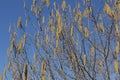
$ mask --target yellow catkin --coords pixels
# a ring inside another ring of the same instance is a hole
[[[23,40],[21,39],[17,46],[17,49],[20,54],[21,49],[22,51],[23,45]]]
[[[94,46],[91,47],[90,56],[92,56],[94,54],[95,50]]]
[[[46,4],[48,8],[50,5],[50,4],[49,0],[46,0]]]
[[[49,40],[49,36],[47,34],[46,36],[46,44],[48,44]]]
[[[119,33],[119,29],[118,24],[116,24],[115,29],[116,33],[118,34]]]
[[[75,58],[75,57],[74,53],[71,54],[71,58],[72,64],[74,62]]]
[[[34,7],[36,4],[36,0],[33,0],[33,3],[32,3]]]
[[[78,42],[80,41],[76,40],[76,46],[78,46]]]
[[[78,17],[81,17],[82,16],[81,11],[78,11],[77,13]]]
[[[104,9],[107,14],[111,16],[113,13],[112,9],[110,7],[106,2],[104,8]]]
[[[86,54],[84,54],[83,59],[83,63],[85,67],[86,64]]]
[[[104,33],[104,26],[102,22],[100,25],[101,32]]]
[[[59,34],[62,30],[62,23],[61,16],[59,14],[58,21],[58,26]]]
[[[58,17],[60,15],[59,10],[56,10],[56,17]]]
[[[33,73],[35,70],[35,66],[33,64],[32,69]]]
[[[53,27],[52,25],[51,30],[53,35],[54,35],[55,29],[54,25]]]
[[[18,19],[18,27],[21,28],[22,28],[22,20],[20,16]]]
[[[27,72],[28,72],[27,68],[27,64],[24,64],[24,80],[27,80]]]
[[[26,32],[23,36],[23,40],[24,44],[26,41],[26,36],[27,38]]]
[[[78,27],[80,32],[82,32],[83,27],[82,26],[81,20],[78,20]]]
[[[14,34],[14,38],[16,38],[17,34],[16,30],[13,34]]]
[[[74,32],[74,27],[72,25],[71,30],[71,36],[75,35],[73,34]]]
[[[118,66],[118,62],[115,58],[114,63],[114,68],[117,75],[119,72]]]
[[[60,47],[59,46],[59,40],[56,40],[56,48]]]
[[[54,48],[54,60],[56,57],[56,48]]]
[[[92,7],[90,7],[90,12],[92,12]]]
[[[89,16],[89,12],[88,8],[86,8],[83,13],[83,17],[87,17],[86,18]]]
[[[14,43],[14,39],[13,39],[10,46],[9,51],[11,54],[13,47]]]
[[[36,60],[37,56],[36,52],[34,55],[34,60]]]
[[[84,28],[84,35],[87,39],[89,36],[89,30],[86,28]]]
[[[62,9],[64,10],[66,7],[66,2],[64,0],[62,3]]]
[[[71,59],[70,68],[72,69],[74,65],[75,57],[74,53],[72,51],[71,55]]]
[[[38,37],[36,39],[36,47],[38,48],[40,45],[40,41]]]
[[[52,18],[51,20],[50,18],[49,23],[50,29],[52,26]]]
[[[103,62],[101,60],[99,63],[100,70],[102,70],[103,64]]]
[[[46,80],[46,65],[44,60],[42,60],[41,67],[42,79],[42,80]]]
[[[10,70],[11,62],[9,62],[8,67],[8,72]]]
[[[116,54],[120,53],[119,52],[119,41],[117,41],[116,44]]]
[[[59,31],[58,33],[59,29],[57,27],[56,34],[56,40],[59,40]]]

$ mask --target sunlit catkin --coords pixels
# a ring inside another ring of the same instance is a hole
[[[34,7],[36,4],[36,0],[33,0],[33,3],[32,3]]]
[[[49,0],[46,0],[46,4],[48,8],[50,5],[50,4]]]
[[[36,60],[37,56],[36,52],[34,55],[34,60]]]
[[[114,63],[114,68],[117,75],[119,72],[118,66],[118,62],[115,58]]]
[[[92,56],[94,54],[95,50],[94,46],[91,47],[90,56]]]
[[[103,67],[103,62],[101,61],[99,61],[99,66],[101,71]]]
[[[59,15],[58,18],[58,32],[60,33],[62,30],[62,24],[61,15]]]
[[[23,47],[25,45],[27,34],[26,36],[26,32],[23,36]]]
[[[8,72],[10,70],[11,62],[9,62],[8,67]]]
[[[118,35],[119,33],[119,27],[117,23],[115,26],[115,31]]]
[[[24,80],[27,80],[27,75],[28,71],[27,68],[27,64],[24,64]]]
[[[51,27],[52,35],[54,35],[55,29],[55,27],[53,26]]]
[[[56,57],[56,48],[54,48],[54,60]]]
[[[89,31],[85,26],[84,31],[84,35],[87,39],[89,36]]]
[[[13,47],[14,43],[14,39],[13,39],[10,46],[9,51],[11,54]]]
[[[71,30],[71,36],[75,35],[73,34],[74,32],[74,27],[72,25]]]
[[[51,18],[49,21],[49,23],[50,29],[52,26],[52,22],[53,22]]]
[[[60,13],[59,14],[59,10],[56,10],[56,17],[59,17]]]
[[[74,62],[75,58],[75,57],[74,53],[71,53],[71,58],[72,64]]]
[[[100,23],[100,28],[102,33],[104,33],[104,27],[103,23]]]
[[[83,27],[82,26],[81,20],[78,20],[78,27],[80,32],[82,32]]]
[[[46,65],[44,60],[42,60],[41,67],[42,79],[42,80],[46,80]]]
[[[38,37],[36,37],[36,46],[38,49],[40,45],[40,41]]]
[[[59,46],[59,40],[56,40],[56,48],[60,47]]]
[[[89,12],[88,8],[86,8],[83,13],[83,17],[87,18],[89,16]]]
[[[104,9],[106,13],[110,16],[112,16],[113,12],[109,5],[106,3],[105,4]]]
[[[49,36],[47,34],[46,36],[46,44],[48,44],[49,40]]]
[[[56,40],[59,40],[59,29],[57,27],[56,34]]]
[[[19,28],[22,28],[22,20],[20,16],[18,19],[18,24],[17,24]]]
[[[18,44],[17,46],[17,50],[20,54],[21,49],[22,51],[23,45],[23,40],[21,39]]]
[[[66,7],[66,2],[64,0],[62,3],[62,9],[64,10]]]
[[[117,41],[116,44],[116,54],[120,53],[119,52],[119,41]]]
[[[85,67],[86,64],[86,54],[84,54],[83,59],[83,63]]]

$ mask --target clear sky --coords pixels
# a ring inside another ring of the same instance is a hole
[[[7,65],[8,59],[7,61],[6,52],[10,44],[9,35],[8,31],[8,27],[11,23],[11,25],[17,24],[17,20],[19,16],[24,16],[23,1],[24,0],[0,0],[0,74],[1,74],[4,68],[4,65]]]

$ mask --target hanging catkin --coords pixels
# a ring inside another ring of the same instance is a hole
[[[119,73],[118,66],[118,62],[115,58],[114,63],[114,68],[117,75]]]
[[[119,41],[117,41],[116,44],[116,53],[118,56],[119,50]]]
[[[78,27],[80,32],[82,32],[83,27],[82,26],[81,20],[78,20]]]
[[[105,4],[104,9],[106,13],[110,16],[114,15],[113,14],[113,12],[109,5],[106,3]]]
[[[46,65],[44,60],[42,60],[41,67],[42,79],[42,80],[46,80]]]
[[[119,28],[117,23],[115,26],[115,31],[118,35],[119,33]]]
[[[62,6],[63,12],[66,7],[66,2],[64,0],[62,3]]]
[[[56,48],[54,48],[54,60],[56,57]]]
[[[86,54],[84,54],[83,59],[83,63],[85,67],[86,64]]]
[[[17,24],[19,28],[22,28],[22,20],[20,16],[18,19],[18,24]]]
[[[28,73],[27,68],[27,64],[24,64],[24,80],[27,80],[27,71]]]
[[[87,39],[89,36],[89,31],[85,26],[84,31],[84,35]]]

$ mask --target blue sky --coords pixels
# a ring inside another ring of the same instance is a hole
[[[17,20],[19,16],[24,16],[23,1],[21,0],[0,0],[0,74],[1,74],[4,68],[4,65],[7,65],[8,59],[7,61],[6,52],[10,44],[9,35],[8,31],[8,27],[11,23],[11,25],[17,24]]]

